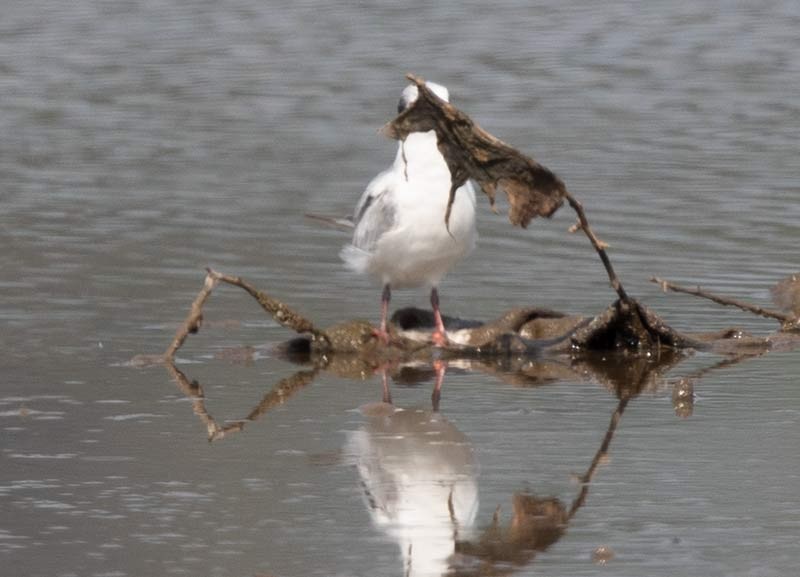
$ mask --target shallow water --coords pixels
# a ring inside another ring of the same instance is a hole
[[[503,524],[512,517],[512,494],[522,491],[572,506],[582,487],[576,481],[598,453],[619,400],[600,377],[563,370],[536,387],[508,376],[452,366],[445,378],[439,414],[430,413],[431,382],[392,385],[393,404],[434,423],[420,434],[394,431],[396,419],[383,416],[378,426],[359,407],[382,400],[380,375],[354,379],[323,372],[281,405],[223,439],[208,443],[207,417],[163,367],[136,368],[126,364],[134,355],[164,350],[202,282],[204,266],[242,275],[325,325],[353,317],[377,318],[379,289],[345,271],[336,256],[346,238],[303,219],[303,213],[347,214],[368,180],[392,159],[394,146],[375,132],[393,114],[406,71],[448,84],[454,102],[489,131],[557,171],[584,206],[627,288],[680,329],[710,330],[735,325],[765,335],[775,324],[686,296],[661,294],[647,279],[654,274],[769,306],[769,285],[800,269],[800,189],[797,165],[800,124],[800,6],[787,0],[735,8],[719,2],[679,2],[643,8],[639,3],[410,3],[360,7],[301,2],[286,7],[255,2],[150,2],[103,5],[83,0],[67,4],[47,1],[6,5],[0,27],[0,272],[0,439],[0,564],[9,575],[390,575],[442,573],[447,564],[426,543],[477,542],[499,504]],[[718,368],[698,380],[692,417],[676,417],[671,398],[673,381],[723,360],[700,353],[668,370],[629,402],[581,504],[558,539],[509,567],[518,575],[789,575],[795,573],[800,532],[800,396],[797,353],[788,351]],[[443,306],[449,314],[488,319],[522,303],[593,315],[614,297],[585,238],[565,232],[574,219],[567,209],[525,230],[513,229],[481,199],[479,248],[441,286]],[[240,293],[223,286],[210,300],[206,328],[181,350],[179,368],[203,386],[206,411],[221,425],[244,418],[282,380],[303,369],[275,357],[269,346],[289,336]],[[446,536],[454,523],[439,494],[447,482],[457,484],[456,537]],[[219,352],[240,345],[257,348],[253,362],[234,362]],[[423,290],[396,292],[394,304],[427,306]],[[598,546],[614,552],[605,566],[592,560]],[[391,438],[403,437],[404,450],[391,453]],[[370,496],[396,517],[370,508]],[[455,447],[443,459],[436,443]]]

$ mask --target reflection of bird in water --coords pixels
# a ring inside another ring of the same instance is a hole
[[[383,405],[389,414],[372,416],[362,429],[352,434],[349,446],[357,465],[369,510],[374,523],[400,545],[404,563],[404,575],[439,576],[448,572],[448,558],[453,554],[456,540],[473,525],[478,507],[476,470],[471,447],[463,434],[439,414],[421,409],[396,410],[390,405]]]
[[[354,216],[355,229],[352,243],[342,250],[341,255],[348,267],[357,272],[371,275],[383,283],[381,324],[377,334],[384,342],[388,342],[387,319],[392,287],[399,288],[426,285],[431,286],[431,300],[436,328],[432,339],[438,345],[446,344],[445,329],[439,309],[438,284],[449,270],[474,247],[476,238],[475,223],[475,192],[469,181],[457,190],[447,230],[444,220],[451,184],[451,173],[438,148],[436,132],[412,133],[399,146],[393,166],[376,177],[370,182],[357,205]],[[411,85],[404,90],[398,107],[400,112],[411,106],[419,96],[417,86]],[[449,95],[445,87],[430,82],[426,86],[446,102]]]

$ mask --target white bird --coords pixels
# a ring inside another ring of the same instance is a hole
[[[381,322],[377,335],[384,343],[388,343],[387,320],[392,288],[407,288],[425,285],[431,287],[430,299],[436,327],[431,340],[441,347],[448,341],[439,306],[438,285],[449,270],[474,248],[477,236],[475,225],[475,190],[469,181],[457,190],[447,230],[444,220],[451,184],[451,173],[438,147],[435,131],[413,133],[399,143],[396,157],[392,167],[378,175],[370,182],[357,205],[354,215],[354,233],[352,243],[342,248],[341,257],[351,270],[372,276],[383,284]],[[410,85],[403,90],[398,107],[399,113],[411,106],[418,97],[417,85]],[[427,87],[447,102],[450,94],[444,86],[428,82]]]

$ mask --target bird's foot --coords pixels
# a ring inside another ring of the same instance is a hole
[[[391,342],[391,336],[388,331],[384,328],[373,328],[373,334],[383,345],[388,346]]]
[[[446,347],[450,342],[445,332],[441,330],[437,329],[431,335],[431,341],[434,346],[442,348]]]

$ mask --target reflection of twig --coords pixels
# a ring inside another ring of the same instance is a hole
[[[675,292],[688,294],[708,299],[719,304],[726,306],[732,306],[740,309],[763,317],[777,320],[781,322],[783,328],[795,327],[800,321],[797,317],[771,309],[767,309],[741,301],[717,295],[706,291],[699,287],[693,288],[679,286],[657,277],[652,277],[650,281],[660,285],[663,291],[669,290]]]
[[[271,409],[287,402],[289,398],[302,388],[313,382],[318,373],[318,369],[313,369],[298,372],[279,381],[262,399],[256,407],[249,413],[245,419],[247,421],[252,421],[256,420]]]
[[[692,381],[696,381],[710,373],[715,371],[733,366],[742,362],[764,354],[764,351],[747,354],[741,354],[734,356],[725,358],[712,365],[701,368],[681,378],[682,379],[691,379]]]
[[[767,350],[762,350],[757,352],[740,354],[732,357],[725,358],[713,365],[704,367],[684,376],[671,381],[673,406],[677,415],[683,418],[691,417],[693,411],[695,395],[694,390],[696,382],[703,377],[712,372],[735,365],[745,360],[753,358],[764,354]]]
[[[192,399],[193,412],[198,416],[206,427],[208,435],[208,440],[212,441],[222,437],[225,433],[224,429],[218,425],[216,421],[208,412],[205,406],[205,400],[204,393],[201,386],[195,381],[189,381],[188,377],[171,362],[167,361],[165,365],[168,371],[178,386],[185,395]]]
[[[531,562],[538,551],[543,551],[562,537],[575,514],[585,503],[591,482],[600,464],[608,454],[611,442],[627,405],[635,395],[623,394],[612,416],[602,442],[586,472],[579,477],[582,486],[568,511],[562,502],[554,497],[540,498],[527,493],[518,493],[513,496],[512,505],[513,513],[509,528],[502,528],[499,522],[499,507],[495,511],[492,523],[477,541],[459,541],[456,545],[456,552],[481,560],[481,564],[471,563],[453,568],[452,575],[463,576],[506,575],[518,568]]]
[[[584,504],[589,490],[589,485],[593,478],[598,466],[607,456],[609,447],[622,415],[631,397],[624,397],[619,400],[617,407],[612,415],[610,422],[602,443],[595,455],[589,467],[586,471],[579,479],[582,484],[582,487],[578,495],[573,501],[568,514],[568,519],[571,519]]]
[[[245,418],[232,421],[228,425],[220,426],[208,412],[205,406],[205,398],[202,388],[197,381],[192,381],[171,362],[167,361],[165,365],[168,371],[182,392],[193,401],[193,410],[207,428],[209,442],[224,438],[228,434],[241,431],[247,422],[255,421],[272,408],[286,402],[294,393],[312,382],[318,373],[317,369],[312,370],[300,371],[278,382],[249,413]]]

